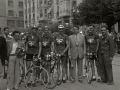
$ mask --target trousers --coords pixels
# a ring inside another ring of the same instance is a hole
[[[2,83],[4,75],[4,68],[2,64],[1,63],[1,58],[0,61],[0,90],[2,90]]]
[[[110,59],[109,54],[99,54],[99,61],[100,75],[102,81],[103,81],[112,83],[113,81],[113,76],[112,65],[112,61]]]
[[[20,62],[21,58],[19,58],[16,56],[10,56],[9,59],[8,69],[7,82],[7,89],[14,89],[12,88],[18,89],[19,82],[20,78]]]

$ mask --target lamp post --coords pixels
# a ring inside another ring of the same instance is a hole
[[[15,20],[15,27],[17,30],[17,14],[14,10],[14,12],[15,16],[14,14]]]

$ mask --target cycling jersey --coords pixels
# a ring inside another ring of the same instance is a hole
[[[89,34],[85,36],[86,38],[86,44],[89,48],[90,51],[95,52],[96,52],[97,46],[97,39],[100,37],[97,35],[93,34]]]
[[[58,34],[54,36],[54,40],[55,46],[56,51],[60,53],[64,51],[66,47],[66,41],[68,41],[68,38],[66,34],[61,34],[63,35]]]
[[[43,35],[40,39],[40,41],[42,45],[42,50],[41,55],[45,55],[47,52],[51,52],[51,45],[53,41],[53,39],[50,35],[50,37],[46,37]]]
[[[28,35],[26,38],[26,42],[28,49],[27,50],[27,54],[38,54],[39,48],[39,38],[36,34],[36,36]]]

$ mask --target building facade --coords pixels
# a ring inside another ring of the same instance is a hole
[[[70,23],[72,24],[74,10],[75,10],[78,4],[82,2],[82,0],[24,0],[24,24],[25,28],[27,28],[34,25],[37,26],[42,26],[47,24],[48,26],[48,24],[57,23],[55,22],[63,24],[66,23]]]
[[[24,17],[23,10],[23,0],[0,0],[0,26],[3,30],[4,27],[9,27],[12,31],[16,29],[20,30],[23,29],[24,25],[24,21],[22,20],[24,20],[23,15]]]

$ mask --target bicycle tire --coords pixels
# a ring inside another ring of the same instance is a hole
[[[41,89],[40,87],[40,90],[42,90],[46,89],[47,86],[49,82],[49,75],[46,69],[42,67],[37,67],[38,68],[40,69],[40,76],[41,78],[37,80],[34,81],[37,82],[43,82],[41,83],[45,86]],[[29,68],[29,69],[26,74],[24,78],[25,87],[29,90],[35,90],[30,88],[34,88],[32,87],[28,87],[27,84],[28,83],[26,79],[27,79],[27,76],[30,72],[31,74],[31,69],[34,68],[36,67],[30,67],[32,68]],[[47,79],[47,83],[44,83],[46,82],[42,79],[44,79],[43,75],[43,71],[45,75],[46,73]],[[32,84],[32,83],[31,82],[31,84]]]
[[[21,69],[23,71],[20,71],[20,79],[19,86],[23,81],[24,83],[24,78],[25,74],[24,69],[22,66]],[[22,72],[22,73],[21,74],[21,72]]]
[[[62,83],[63,79],[63,69],[62,64],[58,62],[57,67],[59,77],[58,80],[57,85],[60,85]]]
[[[90,85],[91,84],[93,75],[92,64],[93,63],[89,60],[88,59],[88,64],[86,69],[86,73],[87,81]]]
[[[57,69],[57,65],[53,65],[52,69],[51,67],[51,72],[49,77],[50,81],[50,85],[47,86],[47,89],[52,89],[56,87],[57,85],[58,80],[59,76]]]

